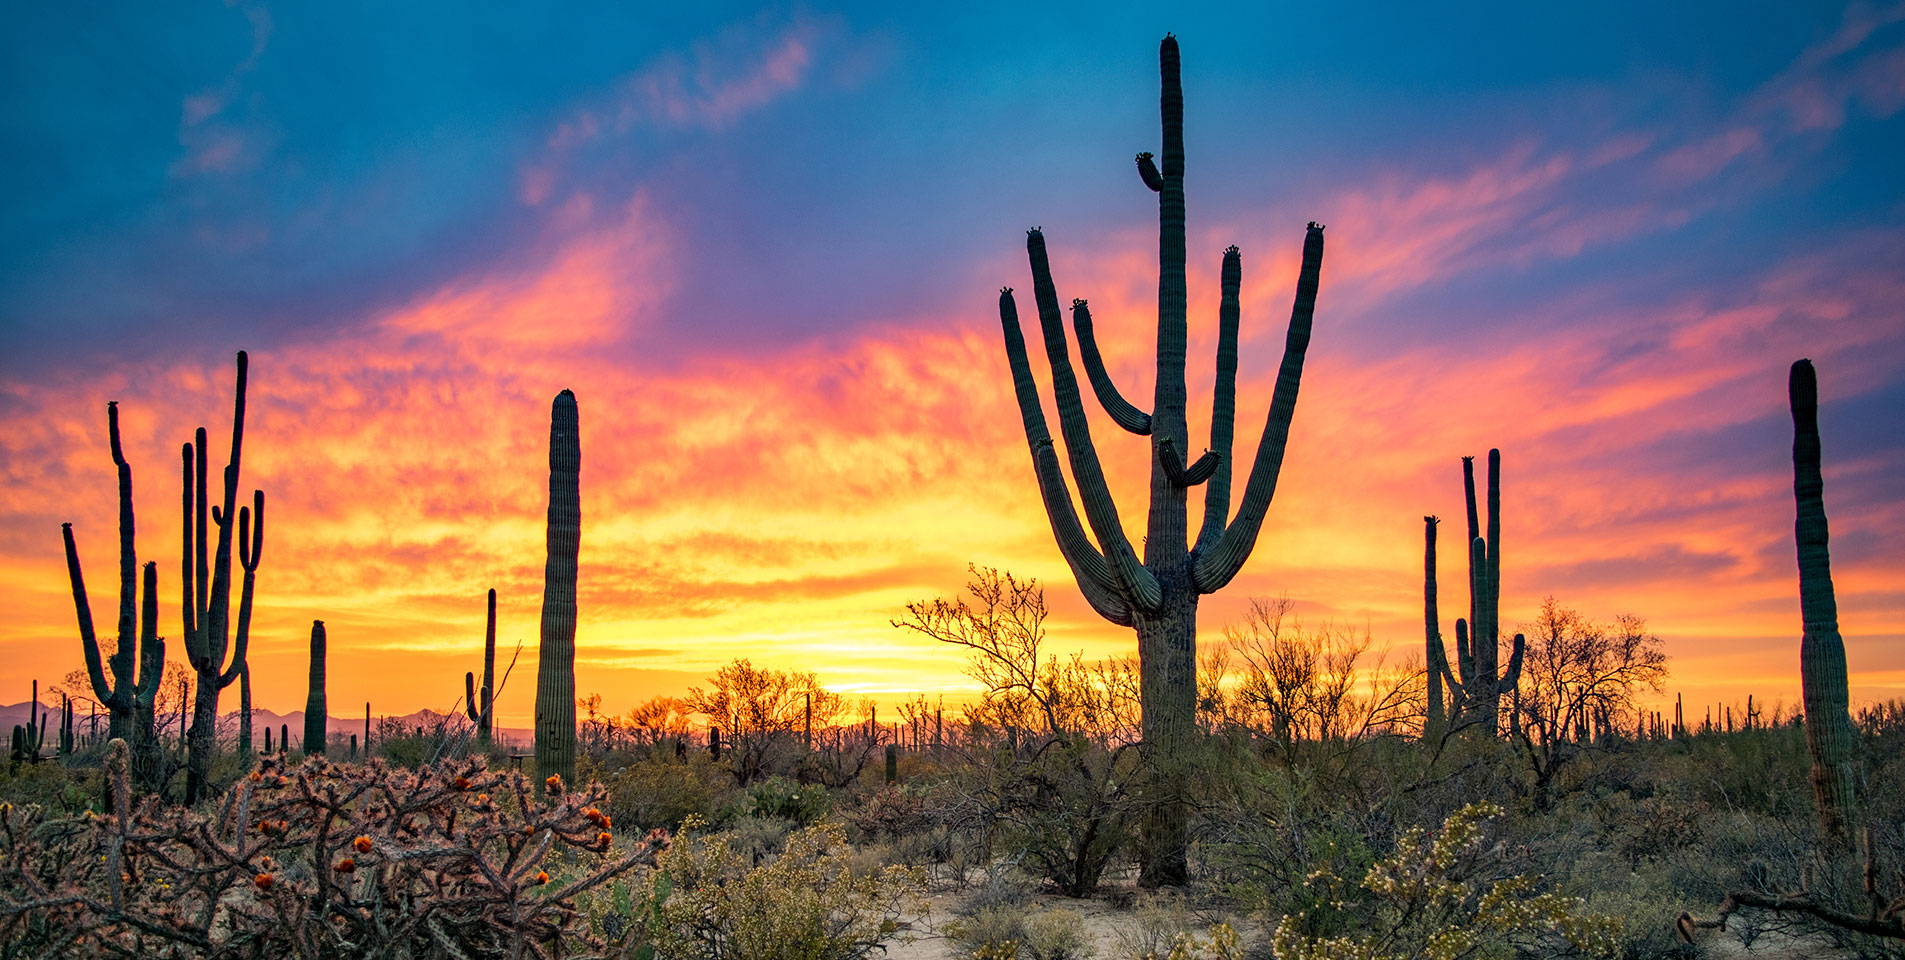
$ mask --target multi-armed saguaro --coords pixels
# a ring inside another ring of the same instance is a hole
[[[138,608],[139,569],[136,557],[131,471],[122,451],[116,402],[107,403],[110,451],[117,470],[119,501],[120,559],[120,595],[117,651],[103,663],[87,597],[71,523],[62,524],[65,552],[88,675],[96,699],[108,708],[108,739],[134,739],[140,704],[148,714],[160,684],[164,662],[164,641],[157,636],[156,565],[148,564],[144,575],[145,603]],[[138,635],[135,680],[135,630]],[[142,629],[136,614],[145,613]],[[108,666],[113,677],[109,684],[105,673]]]
[[[1439,629],[1435,564],[1436,517],[1425,517],[1425,621],[1430,695],[1427,728],[1432,734],[1443,730],[1452,718],[1457,727],[1475,723],[1491,734],[1497,731],[1501,697],[1517,689],[1525,647],[1525,637],[1518,633],[1513,636],[1511,659],[1505,671],[1499,668],[1500,527],[1500,450],[1489,450],[1487,539],[1483,539],[1477,507],[1472,457],[1462,457],[1467,514],[1470,601],[1469,618],[1456,621],[1457,655],[1455,671],[1451,671]],[[1445,684],[1449,695],[1446,715],[1442,699],[1442,689]]]
[[[999,306],[1010,367],[1041,494],[1061,551],[1091,607],[1113,623],[1135,628],[1139,639],[1144,737],[1156,762],[1169,764],[1190,731],[1194,715],[1196,610],[1199,596],[1220,589],[1238,573],[1253,548],[1278,479],[1310,334],[1323,250],[1323,227],[1309,224],[1284,354],[1263,435],[1236,516],[1230,514],[1241,267],[1237,247],[1224,251],[1210,450],[1188,467],[1182,453],[1189,449],[1185,377],[1187,288],[1182,94],[1177,41],[1168,35],[1160,45],[1162,167],[1147,152],[1137,156],[1141,178],[1160,198],[1157,362],[1153,410],[1146,415],[1119,395],[1099,356],[1085,300],[1073,300],[1073,321],[1086,371],[1101,403],[1119,427],[1152,438],[1150,504],[1142,562],[1129,542],[1099,464],[1067,350],[1065,329],[1041,230],[1030,230],[1027,243],[1036,301],[1067,453],[1092,536],[1081,527],[1039,401],[1010,287],[1001,291]],[[1179,884],[1185,879],[1187,837],[1182,804],[1167,799],[1147,824],[1143,879],[1150,884]],[[1188,488],[1206,482],[1203,522],[1194,545],[1187,541]]]
[[[202,427],[196,431],[195,442],[182,445],[183,512],[182,587],[184,628],[188,657],[198,676],[190,734],[187,791],[188,802],[196,802],[205,789],[216,738],[217,706],[220,692],[244,673],[256,572],[262,552],[264,495],[256,489],[251,508],[237,506],[249,359],[242,350],[236,356],[237,369],[230,460],[223,472],[223,507],[208,504],[207,433]],[[233,644],[230,601],[232,551],[235,508],[239,558],[244,576]],[[207,516],[219,529],[215,555],[208,571]]]
[[[480,699],[473,672],[466,672],[466,711],[476,730],[478,741],[485,744],[491,741],[494,688],[494,666],[496,611],[496,592],[491,588],[488,592],[485,641],[483,681],[480,691]]]
[[[572,391],[565,389],[553,401],[550,437],[550,473],[546,539],[547,553],[535,719],[535,757],[538,777],[560,776],[565,783],[574,779],[575,710],[573,663],[577,617],[576,598],[580,532],[579,466],[580,456],[578,407]]]
[[[1830,572],[1829,529],[1824,509],[1816,373],[1808,358],[1794,362],[1789,375],[1789,398],[1794,427],[1793,459],[1795,472],[1796,540],[1803,628],[1800,657],[1806,732],[1822,834],[1829,849],[1844,849],[1850,834],[1847,825],[1854,799],[1851,759],[1852,733],[1848,712],[1849,696],[1846,655],[1837,620],[1836,598]]]

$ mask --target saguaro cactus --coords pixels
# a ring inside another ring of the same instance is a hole
[[[488,744],[491,740],[494,687],[494,668],[496,617],[496,592],[491,588],[488,592],[485,640],[483,681],[480,691],[475,686],[473,672],[466,672],[466,712],[476,728],[477,738],[480,743]]]
[[[1079,521],[1039,402],[1010,287],[1000,291],[999,307],[1008,359],[1038,483],[1058,545],[1089,604],[1107,619],[1138,633],[1144,741],[1158,769],[1156,813],[1147,820],[1142,880],[1148,884],[1181,884],[1186,878],[1186,823],[1171,768],[1193,726],[1196,683],[1196,611],[1199,596],[1221,589],[1239,572],[1255,544],[1280,471],[1310,335],[1323,251],[1323,226],[1309,224],[1285,349],[1263,435],[1236,516],[1230,514],[1241,269],[1237,247],[1224,251],[1210,449],[1189,467],[1182,456],[1190,448],[1186,412],[1186,259],[1183,110],[1177,41],[1168,35],[1160,46],[1162,168],[1145,152],[1136,158],[1143,182],[1159,195],[1158,339],[1153,410],[1147,415],[1121,397],[1099,357],[1086,301],[1073,300],[1073,320],[1082,359],[1099,401],[1122,429],[1152,438],[1150,504],[1142,562],[1129,544],[1099,463],[1067,350],[1065,331],[1041,229],[1028,231],[1027,245],[1036,302],[1070,466],[1093,535],[1088,537]],[[1204,518],[1194,546],[1187,541],[1188,488],[1206,482]]]
[[[309,688],[304,719],[304,753],[308,756],[325,754],[327,736],[325,683],[326,679],[326,634],[323,620],[313,620],[310,637]]]
[[[580,525],[579,467],[580,455],[578,408],[572,391],[564,389],[552,404],[549,463],[550,469],[546,543],[547,547],[535,719],[535,756],[538,779],[554,775],[569,783],[574,777],[575,707],[573,671]]]
[[[1470,617],[1456,622],[1457,649],[1456,670],[1451,671],[1437,631],[1434,589],[1425,589],[1426,619],[1430,634],[1430,671],[1439,672],[1449,694],[1448,715],[1462,724],[1478,724],[1492,735],[1499,731],[1500,698],[1517,690],[1525,646],[1525,636],[1516,633],[1512,640],[1512,654],[1506,671],[1499,667],[1499,636],[1500,450],[1489,450],[1487,537],[1483,537],[1477,507],[1472,457],[1462,457],[1468,532]],[[1429,584],[1433,583],[1433,524],[1429,535]]]
[[[131,471],[121,447],[116,400],[107,404],[110,450],[116,469],[118,482],[120,550],[120,596],[116,653],[102,661],[71,523],[61,524],[65,553],[88,676],[96,699],[108,709],[108,738],[123,739],[134,735],[135,715],[141,703],[148,712],[160,685],[164,661],[163,640],[158,637],[153,593],[156,588],[156,570],[149,564],[146,573],[147,606],[145,623],[141,629],[138,614],[138,565],[136,557]],[[112,678],[110,684],[105,673],[109,666]]]
[[[248,373],[248,355],[242,350],[236,356],[237,367],[230,461],[223,471],[223,507],[208,504],[207,434],[202,426],[195,434],[195,442],[182,445],[183,527],[182,571],[182,616],[189,660],[198,676],[190,733],[186,791],[188,802],[195,802],[203,794],[216,741],[217,704],[221,690],[238,680],[245,666],[256,572],[262,552],[264,495],[257,489],[250,509],[237,506]],[[234,637],[230,622],[231,570],[234,508],[243,584]],[[207,570],[207,516],[219,529],[215,557]]]
[[[1796,523],[1795,529],[1803,627],[1800,661],[1806,732],[1822,835],[1829,847],[1842,850],[1848,842],[1847,820],[1854,802],[1847,666],[1830,569],[1828,524],[1824,509],[1816,373],[1808,358],[1793,363],[1789,379],[1789,396],[1794,428],[1793,460],[1795,473]]]

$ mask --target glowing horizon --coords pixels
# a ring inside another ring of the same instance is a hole
[[[1022,229],[1043,225],[1061,297],[1089,297],[1109,368],[1127,397],[1149,396],[1155,333],[1155,206],[1129,161],[1156,143],[1156,27],[1102,27],[1072,39],[1062,16],[997,39],[919,13],[774,14],[660,27],[616,20],[632,48],[582,38],[606,24],[529,22],[519,43],[578,42],[574,61],[469,92],[433,85],[496,55],[482,25],[412,24],[448,32],[449,62],[381,62],[328,106],[293,99],[335,38],[299,11],[213,11],[200,49],[156,48],[166,106],[117,104],[103,127],[67,73],[102,64],[130,17],[31,57],[35,23],[4,42],[46,85],[27,96],[30,151],[7,151],[17,213],[4,239],[0,571],[11,615],[0,629],[0,703],[83,666],[57,530],[73,522],[97,626],[110,635],[117,598],[116,498],[104,404],[117,399],[137,510],[139,558],[159,563],[162,634],[178,637],[178,446],[203,424],[224,463],[236,349],[252,364],[240,498],[265,490],[268,520],[252,636],[254,704],[302,710],[309,621],[327,623],[330,701],[392,714],[450,709],[481,662],[485,590],[498,589],[498,674],[518,638],[524,655],[496,708],[501,726],[530,725],[540,604],[549,400],[573,388],[581,411],[583,516],[576,689],[614,713],[697,684],[730,658],[815,672],[827,687],[883,701],[969,690],[960,654],[889,626],[906,602],[960,591],[970,562],[1044,582],[1053,651],[1134,652],[1136,638],[1089,612],[1051,540],[1018,424],[993,304],[999,286],[1028,287]],[[1905,140],[1905,7],[1854,7],[1684,51],[1661,23],[1628,42],[1590,28],[1550,66],[1504,57],[1460,71],[1412,49],[1405,24],[1376,39],[1318,22],[1181,23],[1189,117],[1191,437],[1207,432],[1220,251],[1235,242],[1245,255],[1237,455],[1254,454],[1283,342],[1304,221],[1330,225],[1316,327],[1280,484],[1254,555],[1234,584],[1201,604],[1200,639],[1214,642],[1254,597],[1290,596],[1305,619],[1366,626],[1392,657],[1422,655],[1422,515],[1461,523],[1460,457],[1503,449],[1503,627],[1529,622],[1546,594],[1600,622],[1634,612],[1668,642],[1667,701],[1798,700],[1798,608],[1785,369],[1803,355],[1820,368],[1827,517],[1854,703],[1904,696],[1905,448],[1905,184],[1885,162]],[[1117,430],[1088,397],[1098,446],[1133,543],[1142,533],[1149,448]],[[1444,629],[1467,601],[1446,525],[1440,570]],[[1503,38],[1425,22],[1419,28],[1477,51]],[[1560,44],[1532,19],[1492,28]],[[1045,402],[1050,372],[1032,345]]]

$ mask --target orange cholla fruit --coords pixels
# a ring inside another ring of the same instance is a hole
[[[612,833],[605,831],[598,833],[597,839],[598,843],[606,845],[610,843],[612,839]]]
[[[562,778],[558,775],[552,775],[545,779],[546,788],[551,792],[558,793],[562,791]]]
[[[334,870],[341,873],[350,873],[354,871],[355,867],[354,858],[346,857],[335,863]]]
[[[536,884],[546,884],[549,880],[549,876],[546,871],[539,871],[536,877]]]
[[[273,875],[267,872],[262,872],[254,875],[254,884],[261,890],[268,890],[272,885],[274,881]]]
[[[457,790],[466,790],[470,788],[471,784],[468,778],[459,776],[454,780],[454,785]]]
[[[358,852],[363,853],[370,853],[373,845],[370,837],[364,835],[360,835],[354,840],[353,845]]]
[[[262,776],[260,772],[254,770],[249,776],[249,780],[252,782],[258,782],[262,780]]]

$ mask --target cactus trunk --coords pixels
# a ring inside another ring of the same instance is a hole
[[[304,753],[308,756],[326,754],[327,725],[326,720],[327,711],[325,687],[326,679],[326,633],[323,621],[313,620],[310,637],[309,687],[304,720]]]
[[[576,729],[573,664],[577,618],[576,600],[580,531],[579,469],[580,455],[578,410],[573,392],[564,389],[552,404],[549,463],[550,470],[546,544],[547,548],[535,720],[535,757],[538,777],[560,776],[565,783],[573,780]]]
[[[1063,320],[1041,230],[1028,231],[1028,258],[1066,454],[1085,517],[1081,524],[1042,410],[1010,288],[1001,290],[999,308],[1007,355],[1037,482],[1057,544],[1088,603],[1104,618],[1138,632],[1145,755],[1151,760],[1141,882],[1151,886],[1181,884],[1187,875],[1186,817],[1179,766],[1194,720],[1197,597],[1221,589],[1238,573],[1254,547],[1281,468],[1309,339],[1323,251],[1322,226],[1309,224],[1285,348],[1266,425],[1236,514],[1230,512],[1241,267],[1236,247],[1224,251],[1210,450],[1190,465],[1184,369],[1187,339],[1184,120],[1178,42],[1168,35],[1159,46],[1162,167],[1147,153],[1137,156],[1141,179],[1159,195],[1158,323],[1154,404],[1150,414],[1137,409],[1119,394],[1100,358],[1085,300],[1074,300],[1072,317],[1088,378],[1100,402],[1122,429],[1151,438],[1150,502],[1142,562],[1127,539],[1093,444],[1067,347]],[[1204,518],[1194,545],[1188,543],[1187,488],[1206,482]]]
[[[1816,374],[1809,360],[1802,359],[1792,365],[1788,387],[1795,434],[1793,452],[1795,476],[1796,520],[1795,528],[1803,628],[1800,658],[1806,733],[1822,836],[1830,849],[1844,849],[1849,839],[1848,823],[1854,800],[1851,758],[1852,739],[1846,655],[1838,624],[1836,601],[1830,570],[1829,533],[1823,502],[1820,435],[1818,430]]]

